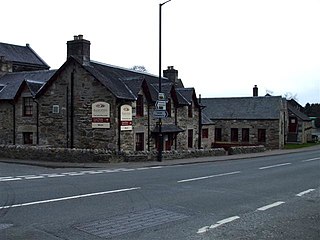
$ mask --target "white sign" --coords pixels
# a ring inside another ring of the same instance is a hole
[[[156,102],[155,106],[157,110],[164,110],[165,111],[166,110],[166,106],[167,102],[163,100],[160,100],[156,101]]]
[[[110,104],[109,104],[105,102],[97,102],[92,104],[92,128],[110,128]]]
[[[132,107],[129,105],[122,105],[121,108],[121,125],[121,131],[125,131],[132,130]]]

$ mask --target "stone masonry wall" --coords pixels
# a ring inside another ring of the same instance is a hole
[[[31,160],[41,161],[64,162],[102,162],[109,163],[122,162],[155,161],[157,158],[157,151],[149,151],[139,152],[127,151],[117,152],[104,149],[77,149],[55,148],[20,145],[0,145],[0,158]],[[215,148],[211,149],[208,149],[176,151],[163,151],[163,159],[168,160],[186,158],[208,157],[213,156],[222,156],[226,155],[226,151],[222,148]],[[228,154],[234,154],[253,153],[262,152],[267,149],[263,146],[248,146],[246,147],[234,147],[230,148]]]
[[[37,138],[37,105],[36,101],[32,100],[32,116],[25,116],[23,112],[24,104],[24,98],[32,98],[31,92],[30,91],[26,85],[24,85],[24,87],[22,91],[20,96],[15,103],[15,109],[16,131],[16,135],[15,133],[16,140],[16,144],[24,144],[23,133],[27,132],[33,134],[33,144],[36,144]]]
[[[261,144],[270,149],[279,149],[281,145],[280,142],[280,132],[279,125],[280,125],[278,120],[219,120],[214,122],[216,128],[222,128],[222,142],[231,143],[231,132],[231,128],[238,128],[238,141],[232,143],[247,144],[242,142],[242,128],[249,128],[249,140],[248,145],[259,145]],[[266,142],[258,142],[258,129],[266,129]]]
[[[194,149],[198,148],[199,125],[198,127],[199,112],[198,109],[193,106],[193,116],[192,118],[188,117],[188,108],[187,106],[179,107],[177,110],[178,119],[177,120],[178,126],[182,128],[184,132],[179,133],[177,139],[177,143],[178,149],[188,150],[188,130],[193,130],[193,144],[192,144]]]
[[[13,144],[13,105],[7,102],[2,102],[0,105],[0,144]]]
[[[40,145],[48,145],[58,147],[65,147],[70,146],[71,128],[71,98],[70,85],[72,72],[74,72],[74,147],[79,148],[101,148],[115,150],[117,146],[117,135],[116,135],[118,123],[117,112],[115,98],[104,86],[92,77],[78,64],[74,63],[69,65],[48,88],[44,95],[39,98],[40,108]],[[92,128],[92,103],[102,101],[110,103],[110,129],[100,128]],[[58,105],[60,110],[59,113],[52,113],[53,105]]]

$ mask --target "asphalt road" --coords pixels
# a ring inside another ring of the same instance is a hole
[[[168,239],[320,239],[320,150],[316,150],[282,155],[218,162],[213,162],[183,165],[146,167],[106,168],[85,169],[75,168],[52,169],[25,165],[0,163],[0,240],[15,239],[24,240],[91,239]]]

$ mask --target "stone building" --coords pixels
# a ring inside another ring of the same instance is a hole
[[[203,112],[215,123],[214,146],[219,147],[227,147],[241,145],[263,145],[268,148],[273,149],[283,148],[286,138],[286,128],[287,111],[286,100],[279,96],[271,97],[273,96],[261,97],[256,96],[252,97],[224,98],[206,98],[202,99],[202,102],[206,107]]]
[[[298,103],[294,100],[293,99],[288,101],[288,125],[287,142],[290,143],[306,143],[310,141],[312,141],[312,121],[307,115],[302,112],[303,107]]]
[[[92,61],[90,57],[90,41],[84,39],[82,35],[78,35],[72,40],[67,42],[67,61],[57,70],[48,70],[48,66],[39,58],[43,68],[35,64],[30,56],[30,63],[23,63],[27,66],[33,66],[34,70],[20,67],[4,68],[0,79],[0,117],[3,123],[0,128],[1,144],[30,144],[44,146],[71,148],[86,148],[95,149],[100,148],[118,151],[149,151],[157,149],[159,145],[159,131],[158,118],[154,117],[155,106],[159,98],[159,76]],[[200,106],[194,88],[184,88],[182,82],[178,77],[178,71],[171,66],[164,70],[164,76],[161,80],[161,91],[164,96],[165,108],[169,115],[162,119],[161,132],[163,136],[163,142],[164,150],[182,150],[198,148],[200,133],[199,114]],[[6,55],[10,55],[7,49]],[[20,70],[31,70],[26,72]]]

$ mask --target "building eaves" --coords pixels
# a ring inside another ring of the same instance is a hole
[[[288,104],[287,104],[289,112],[290,112],[303,121],[311,121],[311,120],[308,116],[297,109],[292,105],[288,102]]]
[[[27,80],[29,80],[36,81],[40,83],[41,82],[44,84],[53,76],[56,70],[43,70],[39,71],[18,72],[8,73],[7,73],[1,77],[0,78],[0,84],[5,85],[7,86],[0,92],[0,100],[14,100],[16,97],[22,84]]]

